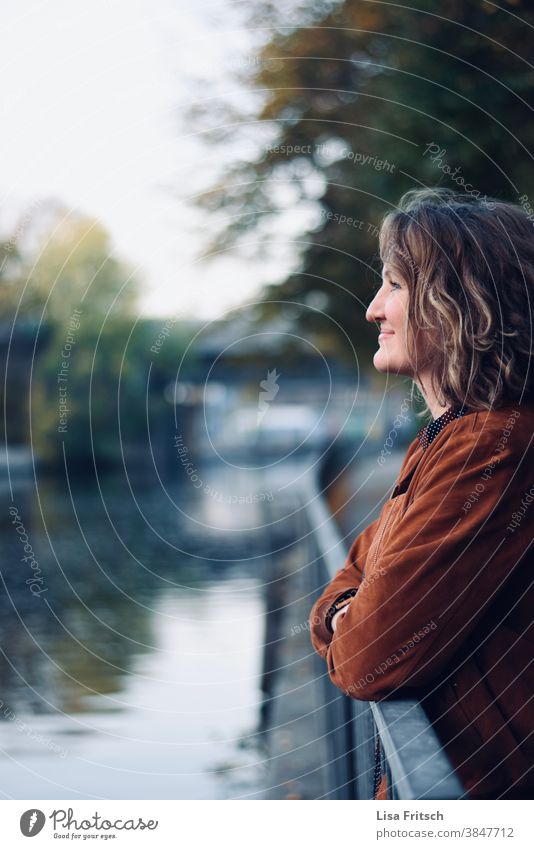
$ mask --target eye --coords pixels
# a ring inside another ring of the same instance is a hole
[[[401,284],[391,280],[390,282],[390,286],[395,289],[396,288],[400,289],[402,288]]]

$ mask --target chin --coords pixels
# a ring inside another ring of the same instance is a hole
[[[413,370],[405,358],[401,357],[388,356],[384,350],[380,349],[375,352],[373,359],[373,365],[376,370],[381,373],[388,373],[396,375],[401,375],[409,377],[413,377]]]
[[[391,358],[387,358],[385,354],[380,350],[375,353],[373,359],[373,363],[374,367],[377,371],[382,373],[386,373],[390,372],[397,373],[397,370],[394,363]]]

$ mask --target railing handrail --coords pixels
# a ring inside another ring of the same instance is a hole
[[[388,767],[391,786],[388,790],[388,795],[400,799],[437,799],[441,800],[465,798],[464,789],[420,702],[414,699],[400,698],[364,703],[368,705],[378,732]],[[344,563],[349,552],[337,527],[323,500],[314,474],[310,473],[306,478],[305,499],[305,509],[320,557],[325,567],[326,576],[331,579]],[[353,712],[361,717],[361,704],[359,710]],[[354,700],[344,695],[353,704]]]

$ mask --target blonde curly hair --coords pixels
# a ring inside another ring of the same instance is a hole
[[[442,188],[411,190],[403,195],[397,208],[386,215],[381,226],[379,240],[381,261],[390,263],[407,282],[410,293],[406,325],[406,345],[412,362],[416,363],[415,339],[418,331],[425,331],[432,347],[433,389],[442,405],[461,406],[472,411],[486,410],[533,399],[534,369],[532,362],[534,282],[534,226],[521,206],[495,199],[475,200],[472,196]],[[426,407],[418,415],[430,412]]]

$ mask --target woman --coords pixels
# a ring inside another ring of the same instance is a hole
[[[409,191],[383,222],[380,237],[383,279],[365,317],[379,326],[379,347],[372,360],[377,371],[409,376],[432,418],[410,444],[392,495],[379,516],[352,544],[346,561],[310,611],[310,630],[313,647],[325,659],[331,681],[353,699],[372,700],[414,694],[421,700],[465,788],[465,798],[531,798],[534,787],[534,704],[532,550],[534,523],[534,420],[532,351],[534,287],[534,227],[520,207],[499,201],[483,202],[443,189]],[[387,798],[384,777],[376,798]]]

